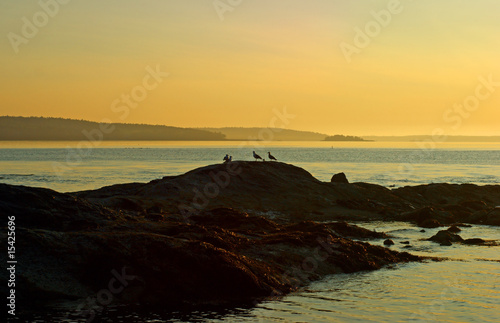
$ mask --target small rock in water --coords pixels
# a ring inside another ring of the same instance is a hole
[[[422,233],[427,231],[424,229],[423,229],[419,231],[422,232]]]
[[[466,244],[473,245],[481,245],[486,243],[486,241],[480,238],[472,238],[471,239],[467,239],[463,242]]]
[[[394,245],[394,244],[393,240],[389,239],[387,239],[384,241],[384,245]]]
[[[442,245],[451,245],[451,242],[463,242],[463,238],[458,235],[446,230],[441,230],[435,235],[428,239],[427,240],[436,242],[441,244]]]
[[[408,241],[403,241],[399,243],[408,245],[411,243]]]

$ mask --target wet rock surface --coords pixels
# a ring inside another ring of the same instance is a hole
[[[40,213],[49,218],[41,229],[33,205],[16,208],[17,230],[18,263],[18,281],[17,290],[20,302],[43,301],[70,299],[84,299],[112,289],[120,292],[113,293],[113,302],[121,303],[170,304],[220,304],[244,302],[284,294],[328,274],[377,269],[385,265],[398,262],[416,261],[421,258],[405,253],[399,253],[361,242],[355,242],[349,238],[380,238],[386,235],[341,222],[323,224],[307,221],[281,225],[261,216],[253,216],[228,208],[218,208],[193,216],[186,222],[179,222],[179,217],[164,214],[161,218],[150,219],[147,215],[119,212],[97,206],[75,214],[67,213],[67,220],[74,216],[77,221],[82,216],[100,218],[94,225],[76,228],[57,221],[69,208],[58,193],[48,190],[19,187],[10,187],[13,191],[36,195],[42,193],[41,198],[59,199],[59,204],[50,205],[52,212],[45,214],[46,204],[39,205]],[[86,204],[68,196],[68,202],[75,208],[83,208]],[[13,197],[5,192],[0,198],[3,204],[8,202],[2,196]],[[11,198],[9,204],[16,204]],[[7,236],[2,232],[2,240]],[[6,279],[5,272],[0,277]],[[52,214],[55,219],[49,221]]]

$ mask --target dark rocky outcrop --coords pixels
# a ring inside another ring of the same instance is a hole
[[[409,204],[396,196],[388,189],[381,186],[363,183],[350,184],[321,182],[306,171],[295,166],[279,162],[272,163],[238,162],[206,166],[179,176],[170,176],[147,183],[138,183],[114,185],[96,190],[80,192],[75,195],[114,209],[137,211],[158,207],[169,213],[180,213],[190,216],[204,210],[225,207],[229,207],[256,215],[266,216],[276,221],[327,220],[366,219],[396,217],[401,210],[411,210]]]
[[[349,182],[345,174],[342,172],[343,173],[338,173],[333,175],[331,179],[331,182],[340,183],[344,183],[348,184]]]
[[[405,200],[417,209],[433,208],[431,213],[427,214],[428,218],[434,219],[444,225],[452,224],[458,222],[482,224],[495,225],[500,225],[500,208],[494,208],[500,204],[500,185],[490,185],[480,186],[472,184],[453,184],[441,183],[399,188],[393,190],[393,194]]]
[[[391,263],[413,261],[421,259],[406,253],[400,253],[350,239],[381,238],[385,235],[342,222],[324,224],[308,221],[280,224],[262,216],[254,216],[229,208],[219,208],[201,212],[188,218],[154,209],[150,212],[108,209],[81,198],[48,190],[18,186],[2,185],[0,193],[1,216],[16,216],[16,246],[18,261],[16,291],[20,305],[37,301],[48,301],[98,299],[113,289],[112,300],[117,303],[166,304],[170,306],[177,304],[223,304],[253,301],[276,295],[283,295],[325,275],[377,269]],[[6,281],[7,270],[0,273],[0,280]],[[1,230],[0,238],[6,241],[6,230]],[[0,261],[6,262],[5,253],[0,255]]]
[[[409,221],[413,221],[417,223],[420,227],[427,228],[434,228],[438,227],[442,225],[441,223],[446,223],[452,221],[452,215],[446,211],[440,210],[435,209],[437,208],[427,206],[416,210],[405,213],[402,215],[405,220]]]
[[[117,210],[127,210],[138,212],[160,209],[169,214],[181,213],[188,217],[205,210],[223,207],[229,207],[254,215],[261,215],[279,222],[293,222],[305,220],[392,220],[413,221],[424,227],[435,227],[459,222],[489,224],[496,225],[500,224],[500,210],[493,207],[500,205],[500,185],[480,186],[469,184],[433,184],[391,189],[369,183],[355,183],[321,182],[302,168],[280,162],[272,163],[261,163],[237,161],[231,163],[212,165],[196,169],[180,176],[169,176],[146,183],[136,183],[115,185],[91,191],[80,192],[75,195]]]
[[[113,295],[113,300],[122,303],[142,302],[146,303],[193,304],[253,301],[273,295],[281,295],[327,274],[376,269],[387,264],[420,259],[407,253],[400,253],[351,239],[389,238],[384,234],[362,229],[344,222],[359,220],[393,220],[414,221],[426,226],[464,222],[494,224],[499,222],[500,189],[496,186],[435,184],[391,190],[382,186],[364,183],[328,183],[319,181],[303,169],[279,162],[233,162],[199,168],[182,175],[166,177],[146,183],[134,183],[115,185],[96,190],[65,194],[46,189],[0,184],[0,216],[16,216],[16,243],[19,265],[17,271],[19,301],[87,298],[109,288],[109,281],[117,276],[130,278],[120,292]],[[460,241],[461,237],[443,229],[432,239],[444,244]],[[1,230],[0,239],[6,240],[6,230]],[[6,253],[0,253],[0,262],[5,263]],[[5,281],[7,273],[2,271],[0,280]],[[466,240],[472,244],[480,240]],[[325,220],[329,223],[313,222]]]
[[[17,220],[16,226],[33,229],[50,229],[60,231],[83,230],[92,230],[112,220],[116,220],[123,216],[118,212],[113,211],[98,204],[91,203],[87,200],[71,195],[59,193],[50,189],[37,188],[0,184],[0,211],[2,216],[15,216]]]

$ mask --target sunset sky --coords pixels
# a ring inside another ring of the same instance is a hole
[[[0,29],[3,35],[0,42],[0,115],[61,117],[114,122],[160,124],[183,127],[268,126],[275,109],[295,115],[286,128],[315,131],[329,134],[366,135],[388,135],[431,134],[437,128],[450,135],[500,135],[500,0],[405,0],[397,1],[383,0],[141,0],[63,0],[21,1],[0,0]],[[151,75],[155,68],[162,72]]]

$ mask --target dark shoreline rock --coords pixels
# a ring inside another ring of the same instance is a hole
[[[16,247],[19,263],[17,273],[19,302],[31,302],[35,300],[84,299],[121,286],[109,285],[113,277],[122,277],[123,289],[113,295],[113,302],[125,303],[216,304],[238,301],[246,302],[284,294],[328,274],[372,270],[397,262],[418,261],[423,258],[356,241],[350,239],[388,238],[385,234],[362,229],[344,222],[363,220],[439,221],[450,224],[476,218],[479,223],[495,223],[497,216],[494,206],[500,204],[499,187],[439,184],[391,190],[381,186],[365,183],[330,183],[320,182],[303,169],[278,162],[233,162],[199,168],[182,175],[166,177],[146,183],[134,183],[115,185],[96,190],[65,194],[46,189],[0,184],[0,206],[1,216],[16,216]],[[0,275],[2,282],[7,278],[4,270]],[[7,240],[4,229],[0,237]],[[7,261],[3,252],[0,261]],[[461,209],[452,207],[455,202]]]
[[[113,288],[121,291],[112,295],[114,303],[217,305],[253,301],[287,293],[329,274],[354,272],[364,270],[373,270],[392,263],[418,261],[423,258],[349,239],[381,238],[386,235],[343,223],[333,223],[321,224],[310,221],[287,224],[279,224],[260,216],[253,216],[231,209],[219,208],[191,217],[189,223],[177,221],[176,217],[165,216],[161,222],[150,220],[144,216],[138,216],[132,221],[122,214],[107,210],[115,216],[104,219],[93,229],[70,230],[54,221],[49,221],[45,228],[39,229],[30,223],[33,218],[24,219],[21,213],[16,214],[16,221],[23,225],[17,227],[17,245],[19,265],[17,271],[18,283],[16,290],[20,304],[42,300],[47,301],[95,298],[99,299],[99,295]],[[55,217],[66,209],[67,205],[54,205],[53,213]],[[22,191],[34,193],[39,191],[18,187]],[[0,278],[4,281],[6,273],[2,271]],[[117,282],[116,277],[121,277],[122,286]],[[2,239],[6,239],[6,234],[1,232]]]

